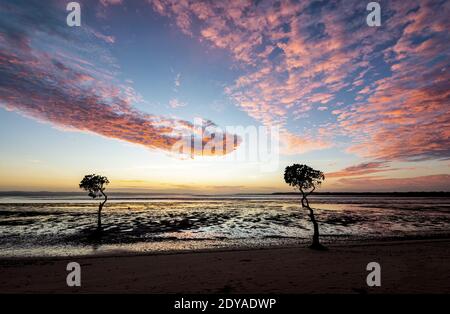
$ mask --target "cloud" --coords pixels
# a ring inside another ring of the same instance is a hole
[[[343,178],[334,183],[333,187],[337,190],[342,188],[346,190],[359,191],[443,191],[441,190],[449,191],[450,183],[450,175],[444,174],[433,175],[403,178],[385,178],[373,177],[351,178]]]
[[[100,0],[100,2],[103,6],[107,7],[105,6],[115,5],[119,5],[123,3],[123,0]]]
[[[229,53],[239,74],[235,81],[225,88],[225,92],[237,106],[255,120],[267,126],[280,126],[283,152],[296,154],[311,150],[330,147],[344,137],[348,152],[376,161],[437,159],[450,158],[450,98],[448,62],[450,58],[449,1],[412,0],[408,1],[380,1],[382,9],[382,27],[370,28],[365,23],[366,3],[357,0],[341,1],[207,1],[147,0],[140,3],[149,5],[156,13],[169,18],[180,31],[212,49],[222,49]],[[40,63],[58,64],[72,72],[72,83],[63,82],[79,92],[96,95],[99,101],[120,111],[132,106],[133,100],[139,98],[132,88],[115,81],[118,69],[110,55],[96,45],[86,52],[74,53],[70,48],[82,46],[85,40],[100,38],[106,43],[112,43],[115,39],[87,28],[85,36],[53,57],[57,62],[46,60],[44,55]],[[8,62],[27,61],[30,72],[44,52],[43,46],[36,52],[37,33],[68,43],[67,28],[59,27],[58,15],[47,7],[43,10],[37,1],[7,1],[6,12],[0,21],[1,37],[4,47],[15,47],[33,58],[3,50]],[[117,0],[102,0],[98,6],[131,5]],[[105,67],[83,57],[86,53],[100,57]],[[41,75],[49,78],[48,87],[55,78],[40,64]],[[178,74],[174,82],[176,88],[181,84]],[[114,97],[119,98],[116,105],[111,102]],[[326,119],[318,122],[317,115]]]
[[[178,73],[175,78],[174,83],[175,87],[177,88],[181,86],[181,73]]]
[[[95,36],[100,39],[106,42],[111,44],[115,43],[115,39],[116,40],[114,36],[106,35],[103,34],[99,32],[93,31],[94,36]]]
[[[173,109],[174,109],[186,106],[186,103],[182,102],[175,98],[169,101],[169,106]]]
[[[326,176],[328,178],[334,178],[351,177],[364,175],[382,172],[396,170],[391,168],[384,162],[370,162],[366,163],[363,163],[345,168],[339,171],[327,173]]]
[[[0,35],[0,106],[7,110],[16,112],[32,119],[51,124],[60,129],[88,132],[176,154],[180,153],[180,146],[189,146],[189,155],[222,155],[233,151],[240,141],[235,135],[222,133],[212,136],[207,132],[197,132],[198,126],[187,121],[148,114],[134,108],[133,104],[142,101],[141,96],[128,84],[121,83],[115,77],[118,67],[114,60],[100,44],[89,40],[92,34],[90,30],[78,32],[79,36],[66,36],[67,29],[64,25],[64,20],[59,21],[54,16],[54,7],[48,6],[39,9],[40,14],[52,18],[43,21],[26,18],[35,2],[30,1],[20,5],[12,2],[2,7],[17,13],[1,20],[2,37]],[[227,142],[223,149],[204,152],[203,148],[208,142],[212,145]],[[87,55],[96,57],[96,61],[83,58]],[[211,122],[205,120],[205,124],[216,126]],[[191,142],[201,143],[190,147]]]
[[[450,75],[448,69],[448,61],[450,56],[448,28],[450,24],[445,12],[449,12],[449,4],[444,2],[420,1],[414,5],[396,2],[392,4],[396,16],[391,22],[394,34],[399,33],[394,44],[383,50],[384,57],[392,72],[391,76],[376,81],[367,100],[348,107],[346,111],[338,114],[339,127],[355,139],[354,144],[347,151],[366,157],[394,160],[414,160],[450,158],[450,112],[448,108],[450,101]],[[361,92],[369,91],[366,87]]]
[[[303,123],[314,107],[321,111],[325,106],[336,114],[333,128],[335,136],[346,135],[352,142],[348,151],[364,157],[389,160],[450,158],[450,112],[448,108],[450,100],[448,61],[450,57],[449,36],[450,21],[447,16],[450,9],[449,1],[380,1],[382,9],[382,26],[378,28],[367,27],[365,20],[367,3],[359,1],[279,1],[235,1],[231,2],[203,1],[149,0],[155,11],[173,20],[182,32],[216,48],[227,50],[243,73],[234,83],[226,88],[226,92],[233,101],[252,118],[266,125],[277,125],[293,135],[290,125],[293,120]],[[298,137],[315,142],[321,133],[307,135],[297,133]],[[341,95],[345,95],[346,105],[339,106]]]
[[[309,151],[327,148],[333,145],[324,140],[320,139],[315,139],[306,135],[302,136],[295,134],[285,130],[280,132],[280,153],[287,155],[292,155],[301,154]]]
[[[279,40],[273,38],[272,42],[263,47],[262,37],[269,38],[276,36],[273,31],[278,31],[281,26],[281,21],[276,25],[269,25],[267,18],[272,14],[281,15],[287,12],[284,8],[280,11],[269,7],[266,1],[260,8],[249,1],[240,1],[223,3],[219,2],[205,2],[151,1],[154,9],[159,13],[174,19],[182,32],[190,36],[195,36],[219,48],[227,49],[244,69],[244,75],[237,79],[234,85],[227,88],[226,93],[246,112],[253,118],[267,126],[277,125],[284,128],[289,110],[294,104],[298,104],[301,94],[308,94],[298,86],[294,86],[294,81],[290,85],[280,78],[288,68],[282,69],[283,63],[276,64],[269,62],[267,58],[269,54],[280,50],[278,46]],[[301,142],[303,147],[308,149],[322,148],[324,141],[319,146],[312,143],[306,143],[308,137],[286,131],[286,135],[281,138],[286,140],[284,152],[293,151],[291,143]],[[330,101],[331,97],[328,93],[321,98],[317,95],[311,100],[323,104]],[[311,109],[308,102],[301,106],[307,111]],[[198,27],[199,31],[197,33],[193,30]],[[199,22],[194,28],[194,21]],[[296,108],[299,115],[301,108]],[[297,148],[296,152],[305,151]],[[247,66],[254,67],[251,71]],[[290,17],[294,16],[295,12],[291,13]]]

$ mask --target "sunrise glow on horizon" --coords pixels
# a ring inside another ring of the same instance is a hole
[[[82,24],[79,28],[66,25],[67,1],[7,1],[0,2],[0,191],[77,191],[79,181],[85,174],[98,173],[107,176],[111,182],[108,188],[114,191],[146,191],[154,193],[267,193],[293,190],[283,180],[284,168],[293,163],[303,163],[325,172],[326,180],[320,191],[450,191],[450,41],[449,1],[379,1],[382,9],[381,27],[369,27],[366,23],[366,1],[185,1],[167,0],[129,1],[121,0],[81,1]],[[260,145],[240,131],[230,132],[228,126],[231,130],[275,128],[279,131],[279,150],[270,168],[264,159],[232,160],[242,152],[261,154]],[[202,157],[201,150],[193,150],[192,156],[179,154],[173,148],[180,134],[189,143],[197,121],[221,130],[208,137],[224,147]]]

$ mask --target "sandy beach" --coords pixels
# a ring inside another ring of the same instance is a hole
[[[321,252],[302,247],[294,247],[225,251],[211,251],[132,256],[93,256],[66,258],[4,258],[0,260],[0,293],[7,293],[245,293],[402,293],[450,293],[450,239],[426,240],[345,244],[330,246],[329,251]],[[82,286],[74,288],[66,286],[66,264],[74,260],[81,265],[82,273],[81,278]],[[381,265],[382,287],[368,287],[366,283],[366,264],[375,261]]]

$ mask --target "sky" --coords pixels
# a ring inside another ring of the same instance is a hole
[[[381,27],[369,27],[366,22],[368,1],[293,1],[89,0],[81,1],[81,26],[69,27],[66,22],[68,1],[1,0],[0,10],[0,191],[76,191],[83,175],[93,173],[106,175],[111,182],[109,189],[117,191],[144,191],[160,193],[238,193],[292,191],[283,181],[284,168],[294,163],[306,164],[324,172],[326,177],[321,191],[450,191],[450,19],[450,1],[378,1],[381,8]]]

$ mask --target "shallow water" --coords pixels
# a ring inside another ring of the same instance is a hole
[[[113,199],[105,206],[102,217],[105,233],[100,240],[91,235],[96,225],[96,207],[98,203],[86,202],[82,197],[10,198],[0,199],[0,256],[59,256],[125,252],[155,252],[162,251],[286,245],[308,242],[312,232],[307,212],[300,207],[298,196],[256,196],[218,196],[214,197],[160,196],[148,199],[140,198],[127,198]],[[311,204],[315,211],[320,224],[321,235],[324,242],[331,242],[393,238],[448,236],[450,229],[450,198],[426,197],[311,196]]]

